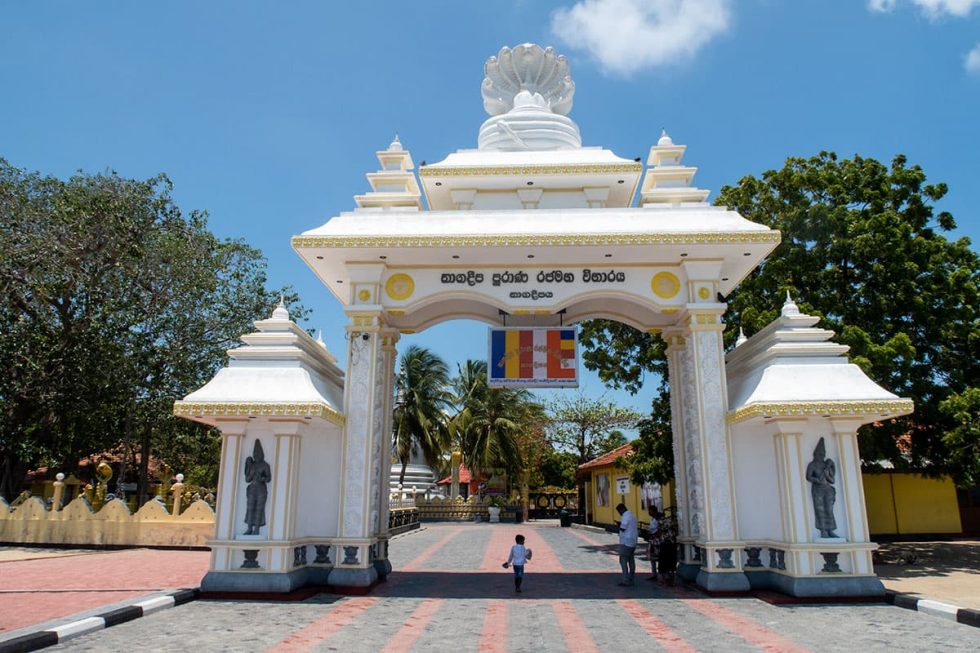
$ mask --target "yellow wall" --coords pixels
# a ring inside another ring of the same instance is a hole
[[[892,473],[862,474],[870,534],[904,534],[961,533],[962,529],[954,482],[949,478],[934,479],[912,474]],[[590,521],[597,524],[611,525],[620,519],[614,508],[620,502],[620,495],[616,494],[616,477],[629,475],[624,471],[611,465],[592,470],[586,489],[586,499]],[[630,493],[626,495],[624,503],[636,514],[641,525],[649,523],[649,516],[640,507],[639,487],[630,482]],[[596,501],[597,476],[605,473],[609,480],[609,501],[607,506],[599,506]],[[673,505],[673,487],[671,483],[662,489],[665,507]]]
[[[611,465],[591,470],[590,479],[586,486],[587,492],[587,502],[591,523],[611,525],[619,521],[620,518],[614,507],[622,501],[636,516],[641,529],[649,523],[650,519],[647,511],[641,508],[640,486],[629,481],[630,491],[625,496],[616,493],[617,478],[630,476],[627,472]],[[607,476],[609,484],[609,500],[606,506],[600,506],[596,500],[598,482],[597,477],[603,474]],[[662,487],[663,504],[665,508],[673,505],[673,490],[672,483]]]
[[[884,473],[880,474],[864,474],[863,478],[870,533],[875,534],[958,533],[962,531],[955,486],[950,478],[934,479],[912,474]]]

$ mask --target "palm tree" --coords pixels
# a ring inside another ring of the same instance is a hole
[[[457,406],[460,410],[450,423],[454,439],[464,454],[464,461],[475,475],[481,470],[503,467],[513,473],[522,470],[522,456],[517,437],[543,410],[528,391],[520,389],[490,388],[487,383],[486,361],[468,360],[465,365],[459,367],[459,373],[454,382]]]
[[[448,415],[453,403],[453,396],[449,388],[449,372],[446,363],[438,356],[428,349],[413,345],[404,353],[396,382],[397,399],[394,414],[394,445],[395,455],[402,465],[399,480],[400,485],[404,483],[405,471],[412,454],[421,452],[429,466],[436,467],[449,444],[449,436],[447,427]]]

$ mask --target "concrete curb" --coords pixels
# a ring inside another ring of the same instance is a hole
[[[980,627],[980,610],[966,608],[926,598],[914,593],[903,593],[892,590],[886,590],[885,595],[886,602],[895,606],[918,611],[975,627]]]
[[[164,609],[174,607],[195,600],[199,594],[199,588],[181,590],[165,595],[139,601],[129,606],[115,609],[93,616],[74,621],[49,629],[26,634],[15,638],[0,642],[0,653],[26,653],[67,641],[76,637],[132,620]]]

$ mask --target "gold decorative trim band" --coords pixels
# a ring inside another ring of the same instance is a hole
[[[315,248],[352,248],[439,247],[576,246],[609,245],[738,244],[779,244],[782,235],[778,230],[745,232],[700,232],[678,233],[665,232],[644,234],[618,233],[602,234],[512,234],[490,235],[482,234],[460,235],[395,235],[361,236],[342,235],[334,236],[295,236],[290,240],[294,249]]]
[[[419,177],[442,177],[503,176],[550,175],[589,174],[639,173],[643,171],[643,164],[639,162],[626,162],[628,163],[604,164],[529,165],[519,166],[444,167],[434,166],[419,167],[418,171]]]
[[[895,400],[858,401],[772,402],[764,402],[751,404],[728,413],[726,419],[728,423],[736,423],[760,416],[766,418],[770,417],[879,415],[891,418],[914,412],[914,402],[910,399],[897,399]]]
[[[214,403],[175,401],[173,411],[174,416],[189,418],[205,416],[282,416],[317,417],[324,419],[340,426],[345,425],[345,416],[326,404],[315,402],[287,403],[226,402]]]

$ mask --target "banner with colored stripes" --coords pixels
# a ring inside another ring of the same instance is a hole
[[[490,387],[578,387],[577,330],[573,327],[561,328],[490,328],[489,333],[489,350],[488,379]]]

